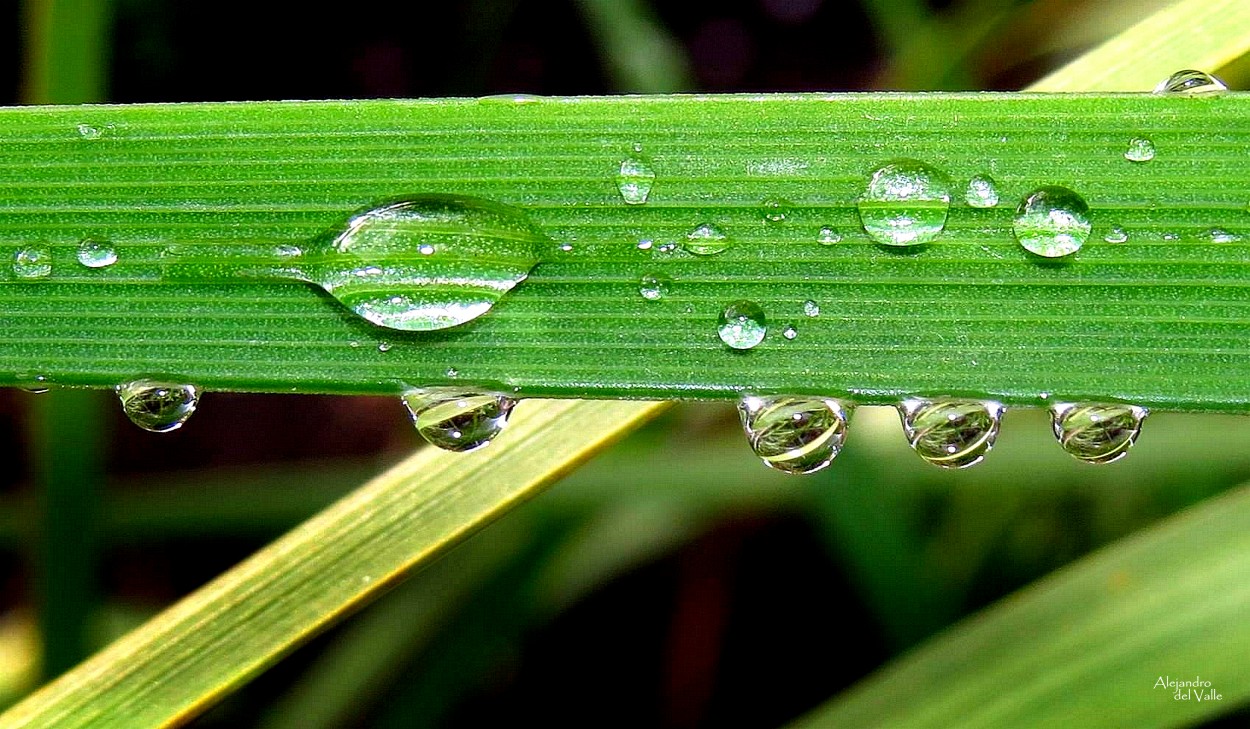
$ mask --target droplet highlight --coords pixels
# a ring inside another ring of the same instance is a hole
[[[50,275],[52,268],[51,255],[48,249],[40,247],[32,247],[19,250],[15,253],[12,268],[14,275],[20,278],[29,279],[42,278]]]
[[[729,237],[716,225],[709,223],[703,223],[689,233],[684,244],[684,249],[695,255],[705,256],[718,254],[728,249],[731,244]]]
[[[124,413],[134,424],[147,431],[161,433],[177,430],[190,418],[197,408],[200,392],[197,386],[143,379],[130,382],[117,386],[116,391]]]
[[[1111,463],[1124,457],[1135,442],[1148,412],[1145,408],[1120,404],[1089,404],[1057,403],[1051,409],[1053,433],[1063,449],[1078,460],[1094,464]]]
[[[750,301],[738,301],[728,306],[720,315],[718,322],[718,334],[723,343],[734,349],[741,350],[751,349],[764,340],[767,330],[767,325],[764,310],[757,304]]]
[[[461,388],[413,388],[404,393],[402,399],[411,416],[418,433],[429,443],[444,450],[460,452],[472,451],[488,445],[505,427],[516,400],[501,394],[468,390]]]
[[[642,297],[650,301],[658,301],[668,294],[672,282],[671,278],[663,274],[656,274],[646,274],[641,277],[639,285],[639,292]]]
[[[873,172],[866,190],[857,203],[863,229],[878,243],[891,246],[912,246],[932,241],[942,233],[948,217],[950,198],[950,182],[943,173],[924,163],[915,160],[901,159],[888,163]]]
[[[104,268],[112,265],[117,262],[118,258],[116,251],[107,241],[88,239],[81,242],[77,251],[77,259],[79,263],[88,268]]]
[[[1182,70],[1173,74],[1158,84],[1153,93],[1166,94],[1176,94],[1190,96],[1198,96],[1216,94],[1228,91],[1227,87],[1223,82],[1206,72],[1195,70]]]
[[[627,157],[620,163],[616,179],[617,189],[624,202],[629,205],[642,205],[646,202],[653,186],[656,175],[650,160],[637,149],[634,154]]]
[[[992,208],[999,203],[1000,198],[996,182],[988,174],[978,174],[971,178],[965,192],[965,200],[972,208]]]
[[[904,432],[909,444],[923,460],[942,468],[951,469],[967,468],[981,462],[993,447],[999,431],[1004,407],[998,402],[967,399],[934,399],[912,398],[902,402],[899,406]]]
[[[827,467],[842,449],[847,433],[849,408],[837,399],[794,396],[757,397],[748,395],[739,402],[738,409],[744,432],[752,449],[768,467],[791,474],[810,474]]]
[[[1053,258],[1071,255],[1080,249],[1087,239],[1092,227],[1088,205],[1080,195],[1070,189],[1059,186],[1045,186],[1029,194],[1020,204],[1017,210],[1013,225],[1014,234],[1021,245],[1030,252],[1043,257]]]

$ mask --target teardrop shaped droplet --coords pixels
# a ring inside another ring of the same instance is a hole
[[[780,396],[764,397],[746,396],[739,402],[738,409],[743,428],[752,449],[767,466],[790,474],[811,474],[828,466],[839,453],[846,439],[849,408],[836,399],[798,396]]]
[[[621,161],[616,179],[617,188],[624,202],[629,205],[640,205],[646,202],[653,186],[656,174],[648,158],[643,155],[640,149]]]
[[[52,271],[51,255],[47,248],[39,247],[29,247],[20,250],[15,253],[13,261],[13,272],[18,278],[30,279],[47,277]]]
[[[1064,450],[1079,460],[1095,464],[1111,463],[1124,457],[1139,435],[1142,424],[1148,413],[1145,408],[1121,404],[1057,403],[1051,409],[1053,432]]]
[[[642,297],[650,301],[657,301],[662,299],[669,291],[672,282],[671,278],[663,274],[654,273],[643,275],[640,280],[639,287],[639,292]]]
[[[873,172],[866,190],[857,203],[862,224],[866,232],[879,243],[891,246],[906,246],[917,245],[931,241],[938,237],[944,229],[949,211],[950,195],[950,181],[944,174],[923,162],[907,159],[891,161]]]
[[[485,314],[525,277],[554,243],[532,224],[521,210],[495,202],[459,195],[426,194],[382,205],[353,215],[342,228],[309,242],[302,255],[284,261],[266,274],[309,281],[321,287],[352,311],[377,326],[410,331],[438,330],[463,324]]]
[[[130,382],[117,386],[116,391],[125,414],[134,424],[147,431],[161,433],[177,430],[187,421],[197,408],[200,391],[197,386],[143,379]]]
[[[1088,205],[1080,195],[1070,189],[1059,186],[1045,186],[1029,194],[1019,205],[1013,224],[1013,231],[1020,244],[1027,250],[1037,255],[1052,258],[1070,255],[1078,251],[1087,239],[1091,229],[1090,213]]]
[[[1176,94],[1194,96],[1223,93],[1228,90],[1226,85],[1221,81],[1208,73],[1196,70],[1182,70],[1173,74],[1158,84],[1154,89],[1154,93],[1163,94]]]
[[[1134,162],[1147,162],[1154,159],[1156,152],[1155,146],[1151,140],[1141,137],[1136,137],[1131,139],[1124,153],[1124,157],[1128,160]]]
[[[721,340],[731,348],[739,350],[751,349],[764,340],[767,330],[767,325],[764,310],[757,304],[750,301],[739,301],[730,305],[721,313],[718,323],[718,333]]]
[[[1000,200],[996,182],[987,174],[979,174],[972,177],[965,192],[965,200],[972,208],[991,208],[997,205]]]
[[[683,247],[692,254],[703,256],[719,254],[728,249],[732,243],[729,237],[715,225],[711,223],[703,223],[689,233]]]
[[[103,268],[113,265],[119,259],[115,250],[107,241],[92,239],[86,239],[80,243],[77,253],[77,260],[84,266],[90,268]]]
[[[1004,406],[998,402],[954,398],[932,399],[913,398],[904,401],[898,406],[905,434],[910,446],[926,461],[941,468],[955,469],[966,468],[981,462],[993,446],[999,430]]]
[[[405,392],[402,399],[420,435],[432,445],[448,451],[468,452],[488,445],[505,427],[516,400],[497,393],[483,392],[451,387],[436,388],[415,388]]]

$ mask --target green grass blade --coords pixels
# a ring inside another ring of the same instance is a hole
[[[695,87],[691,69],[683,47],[654,17],[645,0],[578,0],[577,4],[585,17],[587,25],[600,48],[601,56],[617,91],[637,93],[669,93],[687,91]]]

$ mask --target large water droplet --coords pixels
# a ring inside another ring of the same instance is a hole
[[[792,474],[809,474],[827,467],[841,450],[847,433],[848,408],[835,399],[793,396],[756,397],[746,396],[739,402],[738,409],[744,431],[753,450],[768,467]]]
[[[163,433],[179,429],[197,409],[200,390],[196,386],[150,380],[133,381],[117,386],[116,391],[126,416],[139,427],[152,432]]]
[[[763,201],[763,211],[764,219],[769,222],[783,222],[786,218],[789,212],[791,206],[789,202],[780,198],[771,198]]]
[[[301,255],[285,261],[271,275],[300,279],[319,285],[355,313],[377,325],[400,330],[419,331],[443,329],[468,322],[482,315],[525,278],[544,252],[554,245],[521,211],[502,204],[465,196],[428,194],[382,205],[352,216],[344,227],[312,241]]]
[[[468,452],[488,445],[504,428],[516,401],[501,394],[445,387],[412,389],[403,394],[403,401],[409,412],[418,431],[430,444],[449,451]]]
[[[965,468],[981,462],[993,446],[999,430],[1004,406],[997,402],[966,399],[928,399],[914,398],[903,401],[899,407],[905,434],[910,445],[924,460],[939,467],[951,469]]]
[[[619,193],[626,204],[633,205],[640,205],[646,202],[653,185],[656,176],[650,161],[638,151],[623,160],[620,164],[616,180]]]
[[[79,246],[77,253],[77,259],[83,265],[89,268],[104,268],[116,263],[118,257],[114,248],[106,241],[91,239],[85,239]]]
[[[753,348],[765,338],[767,327],[764,311],[758,304],[750,301],[739,301],[730,305],[721,313],[718,323],[718,333],[721,340],[731,348],[742,350]]]
[[[662,299],[669,291],[671,284],[671,278],[663,274],[646,274],[641,277],[639,287],[639,292],[643,298],[652,301],[656,301]]]
[[[1227,91],[1227,86],[1218,79],[1205,72],[1196,70],[1182,70],[1173,74],[1155,87],[1154,93],[1180,94],[1194,96],[1221,93]]]
[[[1018,207],[1013,226],[1016,238],[1025,249],[1037,255],[1047,257],[1061,257],[1077,252],[1087,239],[1091,229],[1089,207],[1080,195],[1070,189],[1059,186],[1046,186],[1036,190],[1026,197]]]
[[[1127,148],[1124,153],[1124,157],[1128,160],[1134,162],[1147,162],[1154,159],[1156,152],[1155,146],[1151,140],[1141,137],[1137,137],[1130,140]]]
[[[705,223],[698,226],[688,234],[684,246],[687,251],[696,255],[712,255],[721,253],[730,247],[731,242],[728,236],[715,225],[710,223]]]
[[[1077,459],[1094,464],[1110,463],[1124,457],[1139,435],[1143,421],[1148,413],[1145,408],[1119,404],[1082,404],[1058,403],[1051,408],[1053,431],[1063,449]]]
[[[950,197],[950,183],[945,174],[917,160],[900,159],[889,163],[876,170],[872,175],[865,192],[858,201],[858,209],[863,227],[878,243],[894,246],[907,246],[921,244],[935,239],[943,230],[948,216]]]
[[[971,178],[965,193],[965,201],[973,208],[990,208],[996,206],[1000,199],[996,184],[992,177],[986,174],[978,174]]]
[[[14,257],[13,266],[13,272],[17,277],[30,279],[47,277],[52,271],[51,255],[48,249],[40,247],[31,247],[17,251]]]

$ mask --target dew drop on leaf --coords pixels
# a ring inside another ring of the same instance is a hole
[[[646,202],[651,191],[656,176],[650,161],[638,150],[620,162],[616,179],[617,189],[624,202],[629,205],[640,205]]]
[[[790,474],[807,474],[816,472],[828,466],[839,453],[846,438],[849,408],[836,399],[798,396],[776,396],[766,397],[746,396],[739,402],[738,409],[744,432],[752,449],[767,466]]]
[[[923,162],[907,159],[901,159],[887,163],[873,172],[865,191],[858,201],[859,214],[865,231],[878,243],[891,246],[908,246],[922,244],[936,239],[943,231],[948,217],[950,198],[950,181],[944,174]]]
[[[1050,258],[1066,256],[1077,252],[1088,238],[1091,228],[1089,207],[1082,197],[1068,188],[1058,186],[1045,186],[1030,193],[1019,205],[1013,224],[1013,231],[1018,241],[1025,249],[1037,255]]]
[[[728,306],[720,315],[718,322],[718,336],[727,346],[739,350],[751,349],[764,340],[767,330],[767,325],[764,310],[757,304],[750,301],[738,301]]]
[[[1196,96],[1222,93],[1228,91],[1227,87],[1223,82],[1206,72],[1195,70],[1183,70],[1175,73],[1159,83],[1154,89],[1154,93],[1161,94],[1174,94],[1190,96]]]
[[[197,408],[200,391],[197,386],[143,379],[118,385],[116,391],[124,413],[134,424],[147,431],[161,433],[177,430],[187,421]]]
[[[728,249],[731,244],[730,238],[713,223],[704,223],[699,225],[689,233],[683,246],[690,254],[705,256],[718,254]]]
[[[1124,153],[1124,157],[1128,160],[1134,162],[1147,162],[1154,159],[1156,152],[1153,142],[1146,138],[1136,137],[1131,139]]]
[[[414,388],[405,392],[402,399],[420,435],[432,445],[449,451],[468,452],[488,445],[505,427],[516,400],[498,393],[484,392],[452,387],[438,388]]]
[[[639,292],[642,297],[650,301],[657,301],[663,298],[669,291],[671,284],[671,278],[663,274],[652,273],[643,275],[640,279],[639,288]]]
[[[930,399],[912,398],[903,401],[899,406],[904,432],[909,444],[923,460],[942,468],[953,469],[966,468],[981,462],[993,446],[999,430],[1004,407],[999,402],[968,399],[948,398]]]
[[[997,205],[1000,200],[996,182],[988,174],[978,174],[971,178],[965,192],[965,200],[972,208],[991,208]]]
[[[77,260],[84,266],[90,268],[104,268],[112,265],[117,262],[118,258],[116,251],[107,241],[92,239],[86,239],[80,243],[77,252]]]
[[[785,221],[789,212],[791,206],[789,202],[780,198],[771,198],[764,201],[762,205],[763,209],[763,216],[765,221],[775,223]]]
[[[13,272],[18,278],[31,279],[47,277],[52,271],[51,255],[48,249],[40,247],[30,247],[19,250],[15,254],[13,264]]]
[[[1142,424],[1148,413],[1145,408],[1121,404],[1057,403],[1051,407],[1052,426],[1054,434],[1062,448],[1071,455],[1079,460],[1095,464],[1111,463],[1124,457],[1139,435]]]
[[[818,234],[817,243],[823,246],[829,246],[834,245],[842,241],[842,236],[834,228],[826,226],[821,228]]]

